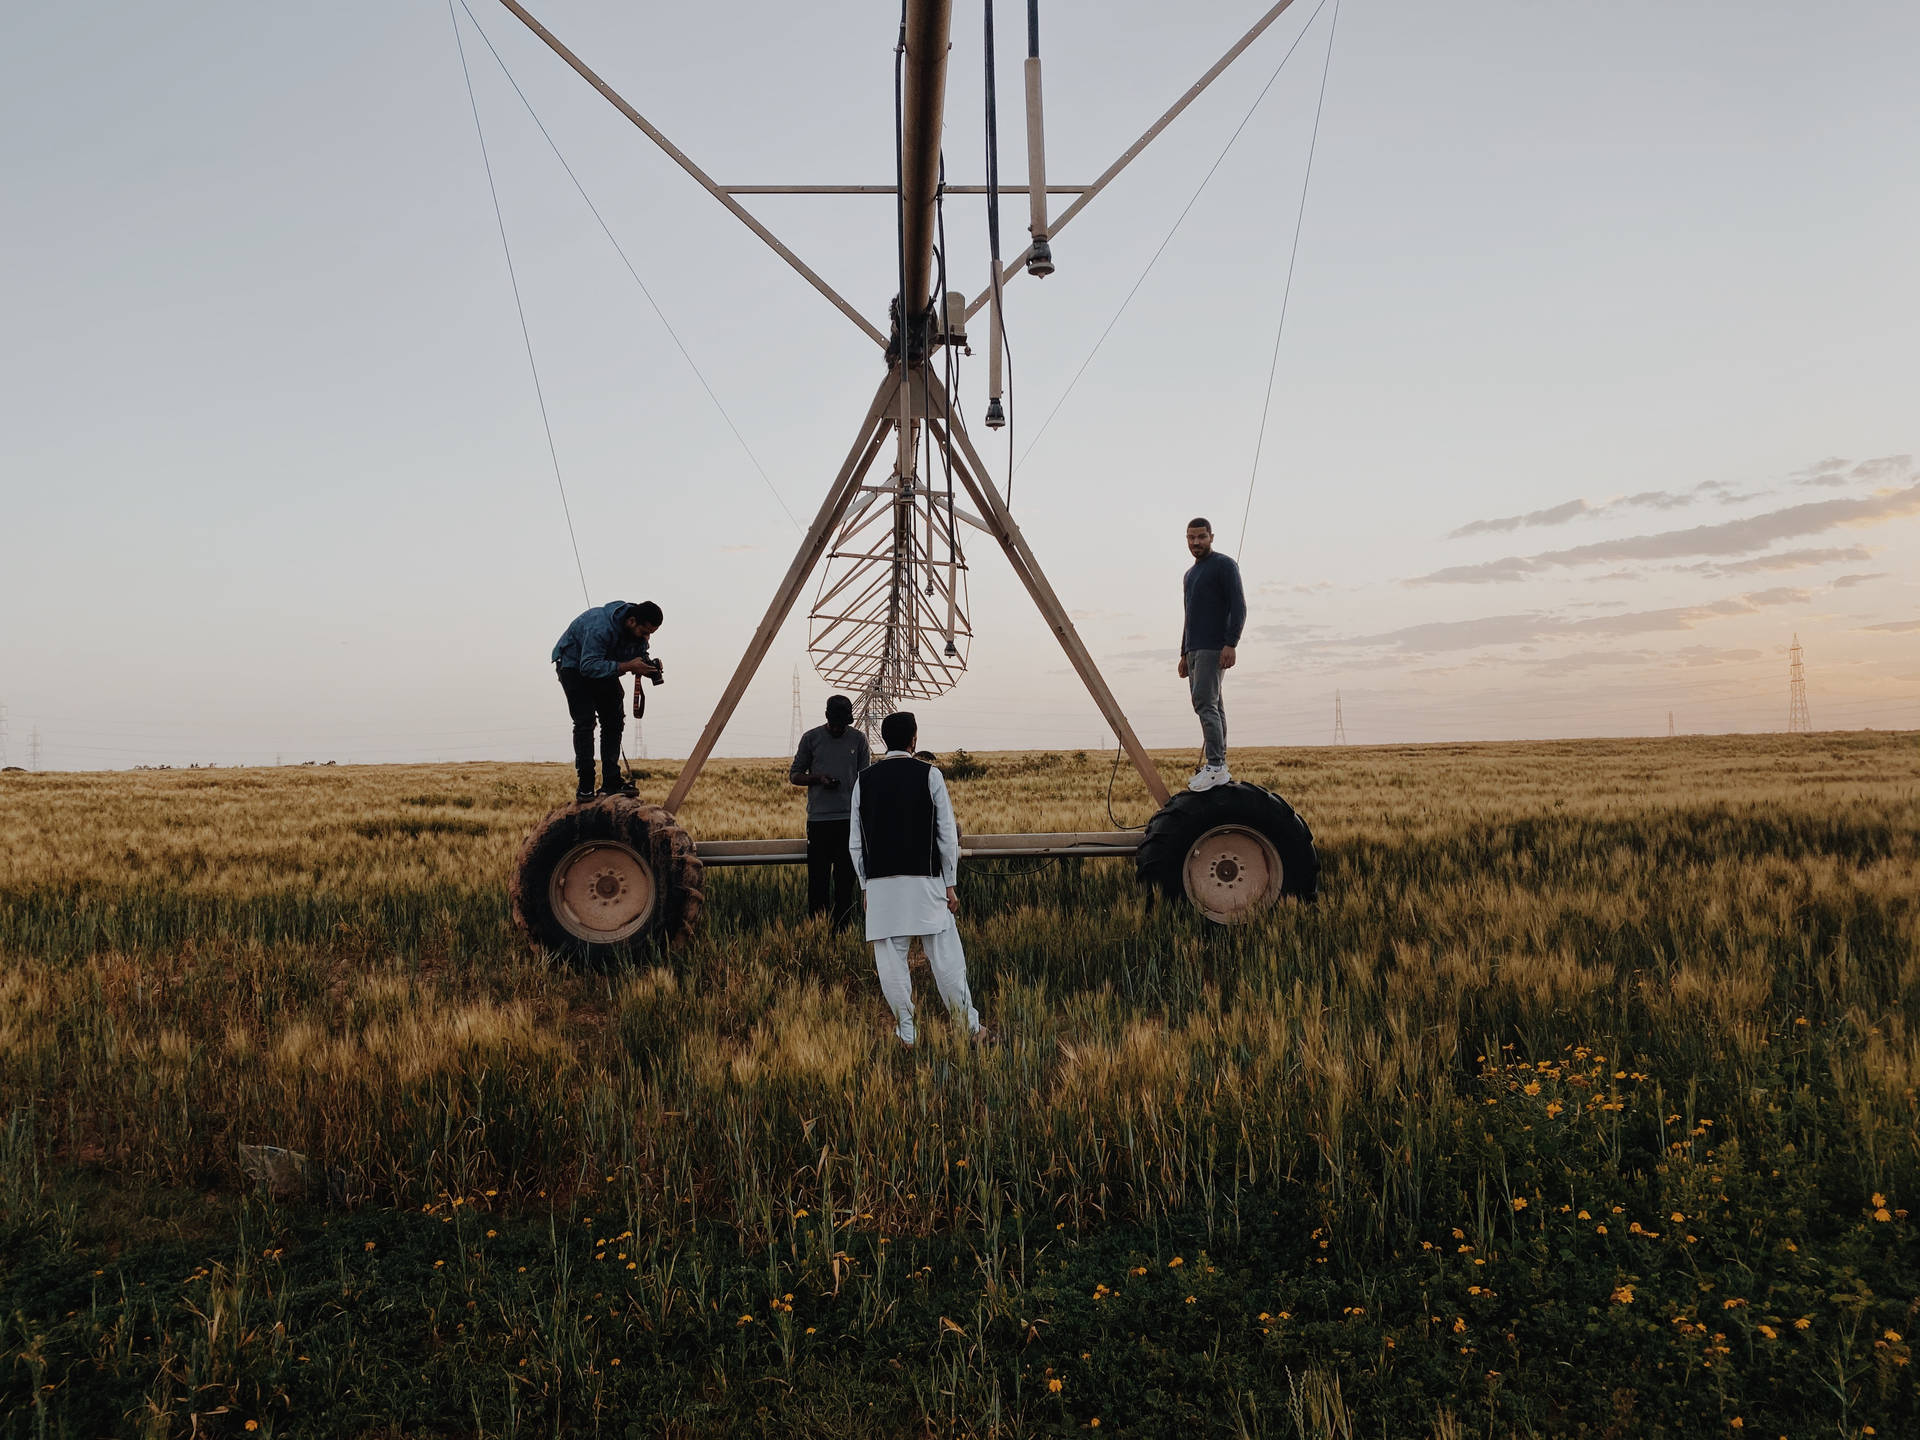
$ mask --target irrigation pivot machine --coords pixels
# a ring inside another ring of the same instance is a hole
[[[1318,865],[1308,825],[1277,795],[1244,782],[1172,795],[1109,688],[996,486],[954,402],[954,350],[967,344],[967,322],[987,311],[988,389],[985,424],[1003,426],[1002,305],[1004,286],[1023,269],[1038,277],[1052,272],[1051,240],[1294,2],[1280,0],[1096,180],[1085,186],[1048,185],[1045,174],[1037,0],[1028,0],[1025,79],[1028,185],[1004,187],[1028,195],[1031,244],[1009,264],[999,258],[991,0],[985,0],[987,185],[945,186],[941,147],[953,0],[905,0],[896,49],[896,176],[894,185],[727,186],[714,181],[518,2],[500,2],[872,340],[884,355],[884,372],[834,479],[706,726],[662,806],[615,796],[556,810],[527,838],[512,878],[515,917],[540,943],[563,953],[685,937],[699,920],[706,866],[802,863],[805,840],[694,840],[675,818],[757,669],[816,571],[821,574],[810,617],[810,652],[823,678],[855,696],[859,721],[871,730],[889,710],[946,693],[964,674],[970,636],[962,526],[995,540],[1160,807],[1142,831],[968,836],[962,853],[984,857],[1133,857],[1142,882],[1171,899],[1185,899],[1215,923],[1244,923],[1287,895],[1314,896]],[[896,200],[898,287],[884,331],[838,294],[741,204],[739,195],[778,194],[892,194]],[[990,283],[972,300],[946,289],[943,201],[954,193],[987,195]],[[1074,196],[1057,215],[1049,212],[1052,195]]]

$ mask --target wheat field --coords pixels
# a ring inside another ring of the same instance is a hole
[[[896,1047],[865,947],[807,920],[796,870],[709,871],[706,925],[686,947],[586,973],[551,964],[511,929],[505,876],[525,832],[572,788],[569,767],[501,764],[0,776],[0,1435],[729,1435],[1804,1436],[1920,1433],[1908,1334],[1920,1318],[1920,1248],[1908,1210],[1920,1181],[1920,744],[1911,733],[1236,751],[1235,774],[1283,793],[1314,826],[1323,896],[1229,931],[1143,897],[1125,861],[969,863],[961,923],[976,1000],[1003,1045],[976,1052],[935,1022],[914,1054]],[[1145,789],[1107,754],[995,754],[950,788],[966,831],[1103,829],[1146,819]],[[801,834],[804,804],[778,760],[712,765],[681,816],[700,838]],[[253,1145],[296,1151],[269,1186],[241,1162]],[[674,771],[656,764],[641,792],[659,799]]]

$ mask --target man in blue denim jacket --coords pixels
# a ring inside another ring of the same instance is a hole
[[[661,676],[661,665],[650,657],[647,641],[662,623],[663,613],[656,603],[616,601],[585,611],[572,622],[553,649],[552,658],[573,722],[573,744],[577,778],[576,803],[594,799],[594,729],[599,726],[602,783],[598,794],[635,796],[636,790],[621,774],[621,739],[624,729],[622,674]]]

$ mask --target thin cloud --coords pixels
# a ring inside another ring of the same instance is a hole
[[[1676,559],[1696,555],[1742,555],[1762,550],[1776,541],[1824,532],[1838,527],[1869,525],[1920,513],[1920,483],[1870,496],[1808,502],[1721,523],[1600,542],[1528,556],[1507,557],[1482,564],[1449,567],[1409,580],[1410,584],[1474,584],[1516,580],[1558,568],[1619,561]]]
[[[1681,567],[1685,571],[1716,577],[1790,570],[1839,563],[1857,563],[1871,559],[1873,551],[1861,546],[1845,547],[1807,548],[1778,552],[1732,563],[1702,562]]]
[[[1844,473],[1850,462],[1842,457],[1829,457],[1794,473],[1789,477],[1793,484],[1804,486],[1836,486],[1844,483]]]
[[[1900,634],[1920,631],[1920,619],[1906,621],[1889,622],[1863,627],[1866,630],[1872,632]]]
[[[1619,509],[1649,508],[1661,510],[1681,508],[1694,503],[1693,494],[1662,491],[1645,491],[1596,504],[1580,499],[1519,515],[1473,521],[1450,532],[1446,538],[1453,539],[1488,533],[1505,533],[1524,528],[1556,526],[1577,518],[1603,515]],[[1695,489],[1705,491],[1718,482],[1708,482]]]
[[[1580,518],[1600,516],[1623,509],[1677,510],[1705,498],[1728,507],[1776,493],[1767,489],[1740,489],[1727,481],[1707,480],[1684,491],[1649,490],[1595,504],[1582,498],[1521,514],[1472,521],[1448,533],[1449,540],[1484,534],[1510,533],[1521,529],[1558,526]],[[1789,475],[1790,482],[1797,486],[1830,487],[1895,484],[1915,478],[1914,457],[1908,453],[1873,458],[1855,463],[1839,457],[1830,457]]]
[[[1703,604],[1632,612],[1573,620],[1541,611],[1444,622],[1432,622],[1353,639],[1350,643],[1364,647],[1392,647],[1403,653],[1439,653],[1501,645],[1518,645],[1558,639],[1595,637],[1616,638],[1640,634],[1687,631],[1716,619],[1755,613],[1766,607],[1807,602],[1812,593],[1802,589],[1780,587]]]
[[[1870,572],[1866,573],[1849,573],[1835,578],[1832,583],[1834,589],[1848,589],[1881,578],[1886,578],[1890,572]]]
[[[1838,457],[1830,457],[1793,474],[1790,478],[1797,487],[1839,487],[1851,484],[1877,484],[1896,483],[1911,476],[1914,471],[1914,457],[1908,453],[1873,458],[1854,463]]]
[[[1576,499],[1556,506],[1513,516],[1476,520],[1449,532],[1447,539],[1457,539],[1477,534],[1510,532],[1518,529],[1562,524],[1578,516],[1590,513],[1594,510],[1584,499]]]

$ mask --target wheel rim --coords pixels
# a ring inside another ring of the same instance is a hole
[[[634,847],[618,841],[597,840],[578,845],[566,854],[553,871],[548,888],[550,908],[562,927],[575,938],[591,944],[613,944],[630,938],[644,927],[656,907],[656,887],[650,864]]]
[[[1285,872],[1277,849],[1267,837],[1246,826],[1220,826],[1203,833],[1189,849],[1183,867],[1184,889],[1190,901],[1209,919],[1222,924],[1244,923],[1274,903],[1282,892]]]

